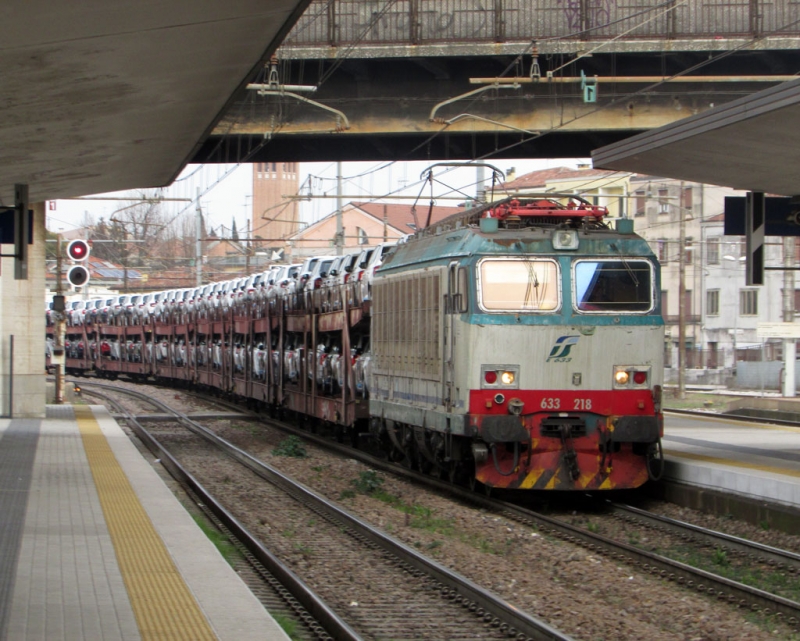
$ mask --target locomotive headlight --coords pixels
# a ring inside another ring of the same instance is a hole
[[[518,389],[519,365],[481,365],[481,389]]]
[[[553,235],[552,241],[554,250],[576,250],[579,246],[579,242],[577,230],[556,230]]]
[[[621,369],[616,369],[614,373],[614,381],[617,386],[624,386],[628,384],[630,377],[628,371]]]
[[[614,379],[614,387],[645,388],[649,386],[650,370],[649,366],[643,365],[632,365],[618,366],[614,367],[613,379]]]

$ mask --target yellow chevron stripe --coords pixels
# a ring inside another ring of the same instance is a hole
[[[190,591],[183,580],[124,473],[117,461],[90,408],[76,405],[74,409],[86,453],[121,571],[142,638],[146,641],[197,640],[212,640],[216,637]]]

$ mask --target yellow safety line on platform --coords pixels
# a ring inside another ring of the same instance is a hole
[[[184,639],[188,640],[217,639],[206,619],[175,566],[169,554],[115,457],[90,408],[77,406],[74,409],[86,453],[121,571],[142,639],[163,640]]]
[[[800,478],[800,470],[794,470],[787,468],[781,468],[777,467],[743,462],[731,459],[720,458],[697,454],[674,450],[668,450],[664,449],[664,456],[673,456],[679,458],[685,458],[705,462],[715,463],[734,467],[738,467]]]

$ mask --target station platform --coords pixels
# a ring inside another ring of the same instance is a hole
[[[0,638],[16,641],[50,639],[156,639],[289,640],[286,635],[201,530],[153,468],[102,406],[60,406],[48,406],[45,420],[0,418]]]
[[[745,422],[712,414],[700,418],[667,412],[665,414],[664,436],[662,442],[665,458],[665,480],[727,493],[733,493],[754,501],[770,503],[800,510],[800,428],[794,427]]]

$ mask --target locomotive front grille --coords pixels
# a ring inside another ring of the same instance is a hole
[[[577,417],[569,417],[555,416],[543,419],[540,425],[540,433],[542,437],[549,437],[560,438],[562,435],[572,437],[576,437],[585,436],[587,432],[586,424],[584,419]]]

